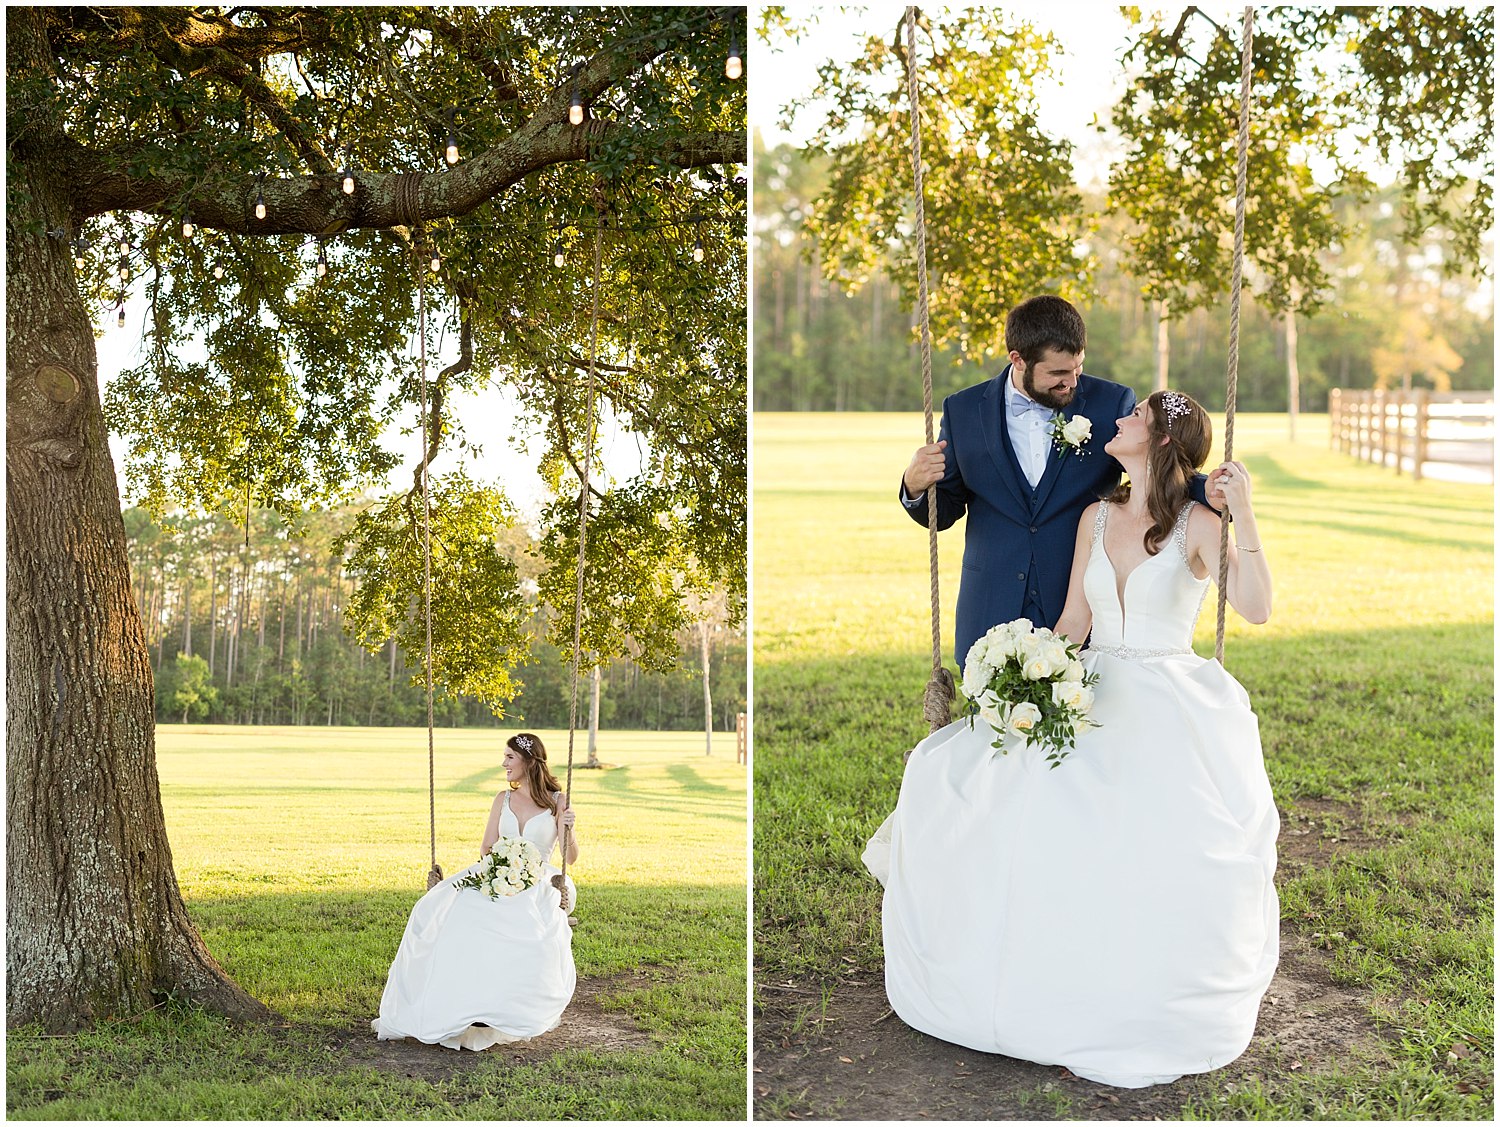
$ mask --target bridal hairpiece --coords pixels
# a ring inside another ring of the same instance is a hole
[[[1160,402],[1166,415],[1168,430],[1173,421],[1190,413],[1190,400],[1184,393],[1173,391],[1163,392]]]
[[[523,734],[515,737],[514,741],[517,748],[528,755],[532,753],[534,741],[530,736]]]

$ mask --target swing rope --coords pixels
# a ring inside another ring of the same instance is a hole
[[[931,446],[935,442],[934,429],[931,347],[923,175],[916,63],[916,34],[917,6],[906,8],[907,55],[906,62],[909,108],[911,123],[911,158],[914,176],[916,252],[919,288],[918,302],[926,443]],[[927,489],[927,512],[930,584],[932,671],[924,693],[923,712],[932,732],[949,724],[951,705],[957,693],[953,673],[943,666],[938,558],[938,511],[937,488],[935,483]]]
[[[1231,284],[1230,328],[1225,416],[1224,461],[1232,460],[1237,393],[1239,335],[1247,185],[1247,165],[1252,68],[1253,8],[1247,6],[1244,10],[1241,43],[1242,60],[1238,124],[1234,248]],[[1215,659],[1223,666],[1229,563],[1229,516],[1227,507],[1221,518]]]
[[[567,764],[564,799],[570,809],[577,721],[586,546],[591,467],[596,425],[596,367],[603,222],[602,210],[596,202],[596,208],[586,421],[583,459],[581,471],[578,529],[578,547],[571,674]],[[553,877],[552,883],[560,892],[560,908],[566,913],[571,904],[566,883],[569,849],[571,842],[571,827],[563,826],[561,839],[562,853],[560,874]]]
[[[429,784],[430,869],[427,878],[427,887],[431,889],[444,878],[436,857],[435,810],[435,764],[433,650],[432,642],[430,494],[428,469],[431,443],[429,434],[426,336],[427,332],[426,273],[420,260],[417,264],[419,299],[419,364],[421,399],[421,426],[422,444],[421,483],[423,506],[423,555],[424,569],[423,592],[425,637],[426,702]]]

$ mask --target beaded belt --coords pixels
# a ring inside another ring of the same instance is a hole
[[[1091,645],[1088,652],[1100,653],[1123,659],[1140,659],[1193,654],[1192,648],[1146,648],[1127,646]]]

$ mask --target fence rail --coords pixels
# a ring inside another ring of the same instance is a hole
[[[1408,469],[1415,480],[1422,480],[1426,463],[1459,464],[1476,468],[1487,467],[1493,480],[1494,436],[1494,395],[1492,391],[1439,392],[1426,389],[1400,390],[1359,390],[1335,388],[1330,391],[1330,435],[1333,448],[1378,465],[1393,467],[1398,474]]]

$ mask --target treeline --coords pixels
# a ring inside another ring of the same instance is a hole
[[[251,510],[248,528],[223,515],[174,516],[164,526],[139,507],[124,512],[134,591],[145,625],[156,674],[157,720],[248,724],[423,725],[427,722],[422,653],[407,654],[391,640],[372,654],[342,629],[341,613],[354,589],[333,544],[353,521],[354,509],[312,512],[291,525],[273,510]],[[673,668],[659,673],[624,659],[600,671],[600,725],[655,730],[704,729],[703,656],[706,633],[714,729],[732,731],[746,701],[746,649],[743,631],[709,620],[692,629]],[[537,605],[530,659],[513,674],[524,686],[499,720],[485,703],[474,698],[436,696],[435,721],[443,726],[567,727],[570,701],[570,657],[540,639],[546,607]],[[579,690],[579,726],[587,725],[592,688],[585,668]],[[524,533],[517,532],[515,542],[501,545],[525,570]]]
[[[802,224],[825,183],[820,158],[792,146],[756,147],[753,405],[761,411],[921,410],[921,376],[911,311],[902,308],[896,286],[878,268],[853,295],[822,276],[815,243]],[[1317,315],[1297,318],[1295,331],[1300,410],[1326,411],[1328,388],[1417,387],[1484,389],[1494,386],[1494,308],[1470,277],[1442,273],[1444,230],[1434,227],[1415,246],[1404,241],[1396,188],[1363,202],[1343,204],[1357,234],[1336,247],[1318,248],[1334,284]],[[1093,267],[1094,300],[1080,305],[1088,327],[1087,371],[1130,385],[1140,395],[1152,390],[1156,371],[1156,314],[1124,267],[1123,219],[1106,213],[1102,197],[1084,200],[1096,217],[1096,227],[1079,238]],[[1215,410],[1223,409],[1230,313],[1226,301],[1184,314],[1169,323],[1169,383]],[[1288,325],[1254,302],[1252,276],[1241,311],[1238,408],[1247,411],[1286,411],[1288,404]],[[1000,371],[1003,359],[980,371],[952,351],[934,350],[935,400]]]

